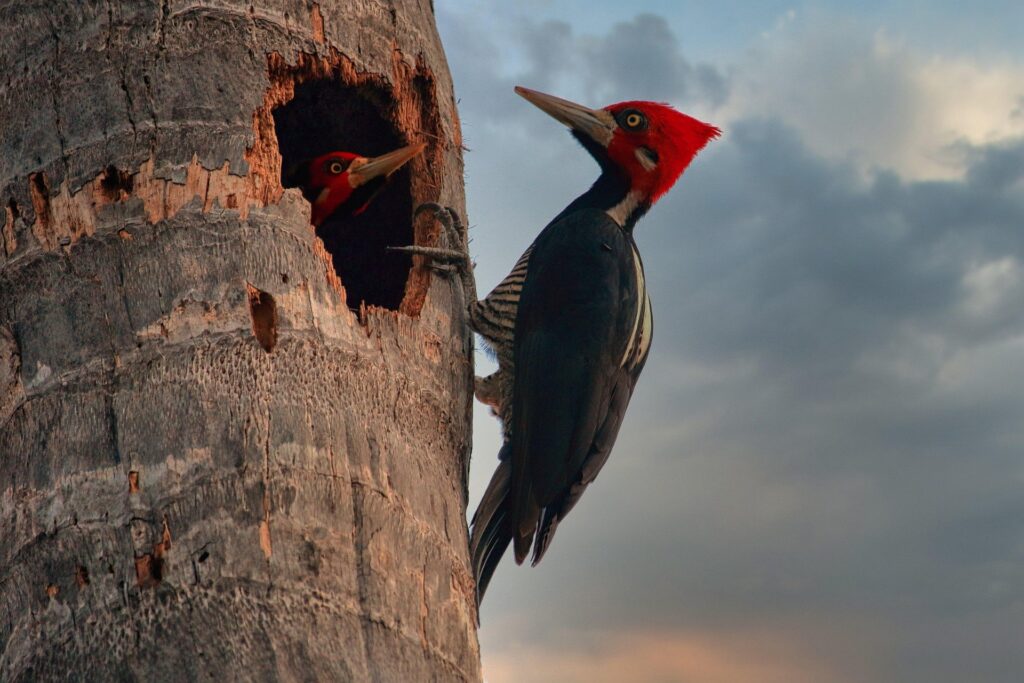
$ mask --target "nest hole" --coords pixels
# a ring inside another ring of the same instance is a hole
[[[247,285],[250,310],[253,326],[254,335],[262,348],[269,354],[277,344],[277,318],[276,303],[273,296],[250,285]]]
[[[109,165],[105,170],[100,181],[100,187],[106,198],[112,201],[119,201],[132,192],[134,181],[132,174],[129,172],[120,170],[115,166]]]
[[[135,558],[135,563],[137,586],[144,588],[150,588],[154,587],[162,581],[164,560],[155,553],[146,553]]]
[[[282,186],[298,187],[290,172],[317,157],[334,151],[343,151],[373,158],[409,144],[389,118],[395,107],[392,95],[386,90],[371,83],[348,85],[337,80],[320,79],[296,84],[294,98],[272,110],[282,164]],[[410,255],[388,251],[387,246],[413,245],[415,237],[412,215],[413,203],[409,163],[393,174],[364,210],[355,215],[339,210],[315,230],[331,257],[334,268],[345,288],[348,307],[358,310],[362,304],[398,310],[403,300],[412,265]],[[307,201],[315,200],[317,192],[303,188]]]
[[[76,585],[80,588],[82,588],[90,584],[89,572],[86,566],[82,565],[76,565],[75,578]]]

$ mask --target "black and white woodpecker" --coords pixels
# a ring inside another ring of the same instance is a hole
[[[478,302],[464,232],[455,213],[431,203],[418,208],[434,211],[458,249],[401,248],[456,264],[462,276],[471,328],[481,335],[496,355],[499,371],[476,382],[476,398],[492,406],[503,423],[504,442],[499,454],[499,464],[474,515],[470,545],[479,601],[510,541],[518,564],[532,551],[533,566],[542,559],[561,520],[565,518],[607,461],[650,347],[653,321],[642,262],[632,235],[635,224],[676,181],[694,157],[720,130],[664,105],[645,101],[622,102],[596,110],[519,86],[515,92],[562,123],[599,164],[602,173],[591,188],[568,205],[545,228],[494,290]]]

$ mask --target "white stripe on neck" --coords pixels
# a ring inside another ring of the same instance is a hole
[[[634,267],[635,284],[637,296],[636,311],[631,331],[629,335],[624,353],[620,361],[620,367],[624,367],[632,354],[638,341],[637,330],[645,319],[647,295],[646,290],[645,278],[641,260],[635,245],[632,245],[631,253]]]
[[[606,211],[607,215],[621,227],[624,227],[627,219],[639,206],[641,201],[641,194],[635,190],[631,190],[621,202]]]

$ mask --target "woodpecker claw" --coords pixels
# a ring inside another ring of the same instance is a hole
[[[450,220],[449,212],[453,213],[450,209],[435,202],[425,202],[418,205],[414,210],[414,219],[419,217],[420,214],[426,211],[433,211],[436,217],[442,220],[440,216],[447,216]]]
[[[423,212],[432,211],[435,219],[442,224],[449,247],[460,249],[468,255],[468,247],[464,235],[465,230],[457,213],[452,209],[433,202],[428,202],[418,205],[414,211],[414,219],[418,218]]]
[[[452,209],[433,202],[419,204],[414,210],[413,215],[414,220],[426,212],[431,212],[433,216],[443,227],[443,246],[435,247],[414,245],[408,246],[387,246],[388,251],[424,256],[434,261],[431,265],[435,272],[444,273],[459,272],[467,305],[476,302],[476,287],[473,266],[468,247],[468,236],[458,213]]]
[[[445,264],[463,265],[468,262],[468,255],[463,252],[445,248],[411,245],[413,246],[387,246],[386,249],[392,252],[397,252],[425,256]]]

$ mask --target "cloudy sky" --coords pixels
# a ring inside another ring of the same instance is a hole
[[[481,292],[497,283],[546,222],[596,177],[596,166],[559,125],[511,92],[517,83],[597,106],[628,99],[664,100],[725,130],[636,229],[656,313],[653,351],[608,466],[566,522],[540,568],[516,567],[508,556],[487,593],[479,636],[489,683],[655,681],[743,682],[1019,681],[1024,667],[1024,58],[1023,3],[930,1],[839,3],[543,0],[503,3],[437,0],[438,22],[453,71],[466,143],[468,211]],[[474,508],[494,466],[499,439],[496,421],[478,409],[470,490]]]

